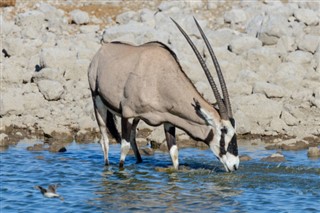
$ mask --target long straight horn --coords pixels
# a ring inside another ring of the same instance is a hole
[[[186,39],[194,52],[198,60],[204,71],[212,89],[216,100],[218,104],[219,109],[221,118],[225,120],[227,120],[229,119],[228,115],[227,110],[218,90],[213,78],[210,73],[209,69],[208,69],[204,60],[196,47],[192,41],[186,33],[180,26],[176,21],[171,18],[171,19],[175,24]]]
[[[205,43],[211,56],[213,62],[216,70],[221,87],[222,92],[225,104],[229,118],[233,118],[232,113],[232,111],[230,101],[226,84],[221,70],[217,59],[211,46],[206,36],[198,22],[194,17],[194,19],[196,24]]]

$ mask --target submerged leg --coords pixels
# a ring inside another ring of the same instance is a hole
[[[124,162],[127,155],[130,149],[130,142],[131,124],[129,123],[127,118],[121,118],[121,128],[122,128],[121,132],[122,136],[121,143],[121,151],[119,167],[122,168],[123,168]]]
[[[175,131],[175,126],[171,125],[173,124],[165,123],[164,126],[165,134],[168,147],[171,158],[174,168],[178,170],[179,165],[178,154],[178,148],[176,144]]]
[[[139,118],[134,118],[134,119],[131,126],[130,137],[130,143],[135,155],[137,162],[137,163],[141,163],[142,161],[142,159],[137,146],[136,141],[136,128],[140,120]]]
[[[107,128],[106,124],[108,111],[106,107],[103,103],[99,96],[95,96],[93,99],[94,105],[94,109],[97,122],[100,129],[101,135],[100,143],[104,154],[104,159],[105,165],[109,165],[108,155],[109,147],[109,140],[107,134]]]

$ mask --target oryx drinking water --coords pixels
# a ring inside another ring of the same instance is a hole
[[[217,60],[205,35],[195,18],[196,24],[213,60],[220,82],[223,98],[220,95],[217,87],[201,55],[191,40],[181,27],[174,21],[192,48],[206,75],[212,88],[218,106],[218,110],[200,95],[190,80],[183,71],[174,52],[165,45],[159,42],[150,42],[139,46],[135,46],[118,42],[104,43],[94,57],[89,67],[88,74],[96,117],[102,136],[100,141],[103,151],[106,165],[109,164],[108,157],[109,141],[107,135],[107,129],[121,144],[120,168],[122,167],[131,144],[138,162],[142,161],[135,140],[136,128],[140,119],[152,126],[157,126],[163,124],[167,143],[174,168],[178,169],[179,164],[178,157],[178,151],[175,138],[175,128],[177,127],[183,130],[194,139],[202,141],[208,145],[215,155],[225,167],[226,171],[233,171],[238,169],[239,161],[235,126],[226,85]],[[121,116],[121,137],[117,131],[114,120],[114,115]]]

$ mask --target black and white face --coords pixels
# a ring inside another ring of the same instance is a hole
[[[235,123],[233,119],[229,121],[222,120],[222,126],[217,129],[216,128],[216,133],[214,136],[213,143],[210,143],[210,147],[213,152],[215,155],[220,161],[224,166],[227,172],[229,172],[237,170],[239,166],[240,160],[239,161],[238,151],[237,140],[235,130]]]

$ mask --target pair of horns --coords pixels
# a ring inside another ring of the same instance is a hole
[[[226,84],[222,73],[217,59],[209,42],[207,38],[199,24],[197,20],[194,17],[194,20],[206,45],[208,49],[216,70],[222,91],[223,99],[221,97],[217,87],[211,74],[204,60],[196,47],[190,38],[187,34],[180,26],[176,21],[171,18],[171,19],[175,24],[186,39],[194,52],[204,71],[211,87],[213,91],[215,98],[218,104],[219,109],[221,118],[224,120],[228,120],[231,118],[233,118],[232,113],[231,106],[228,93]]]

